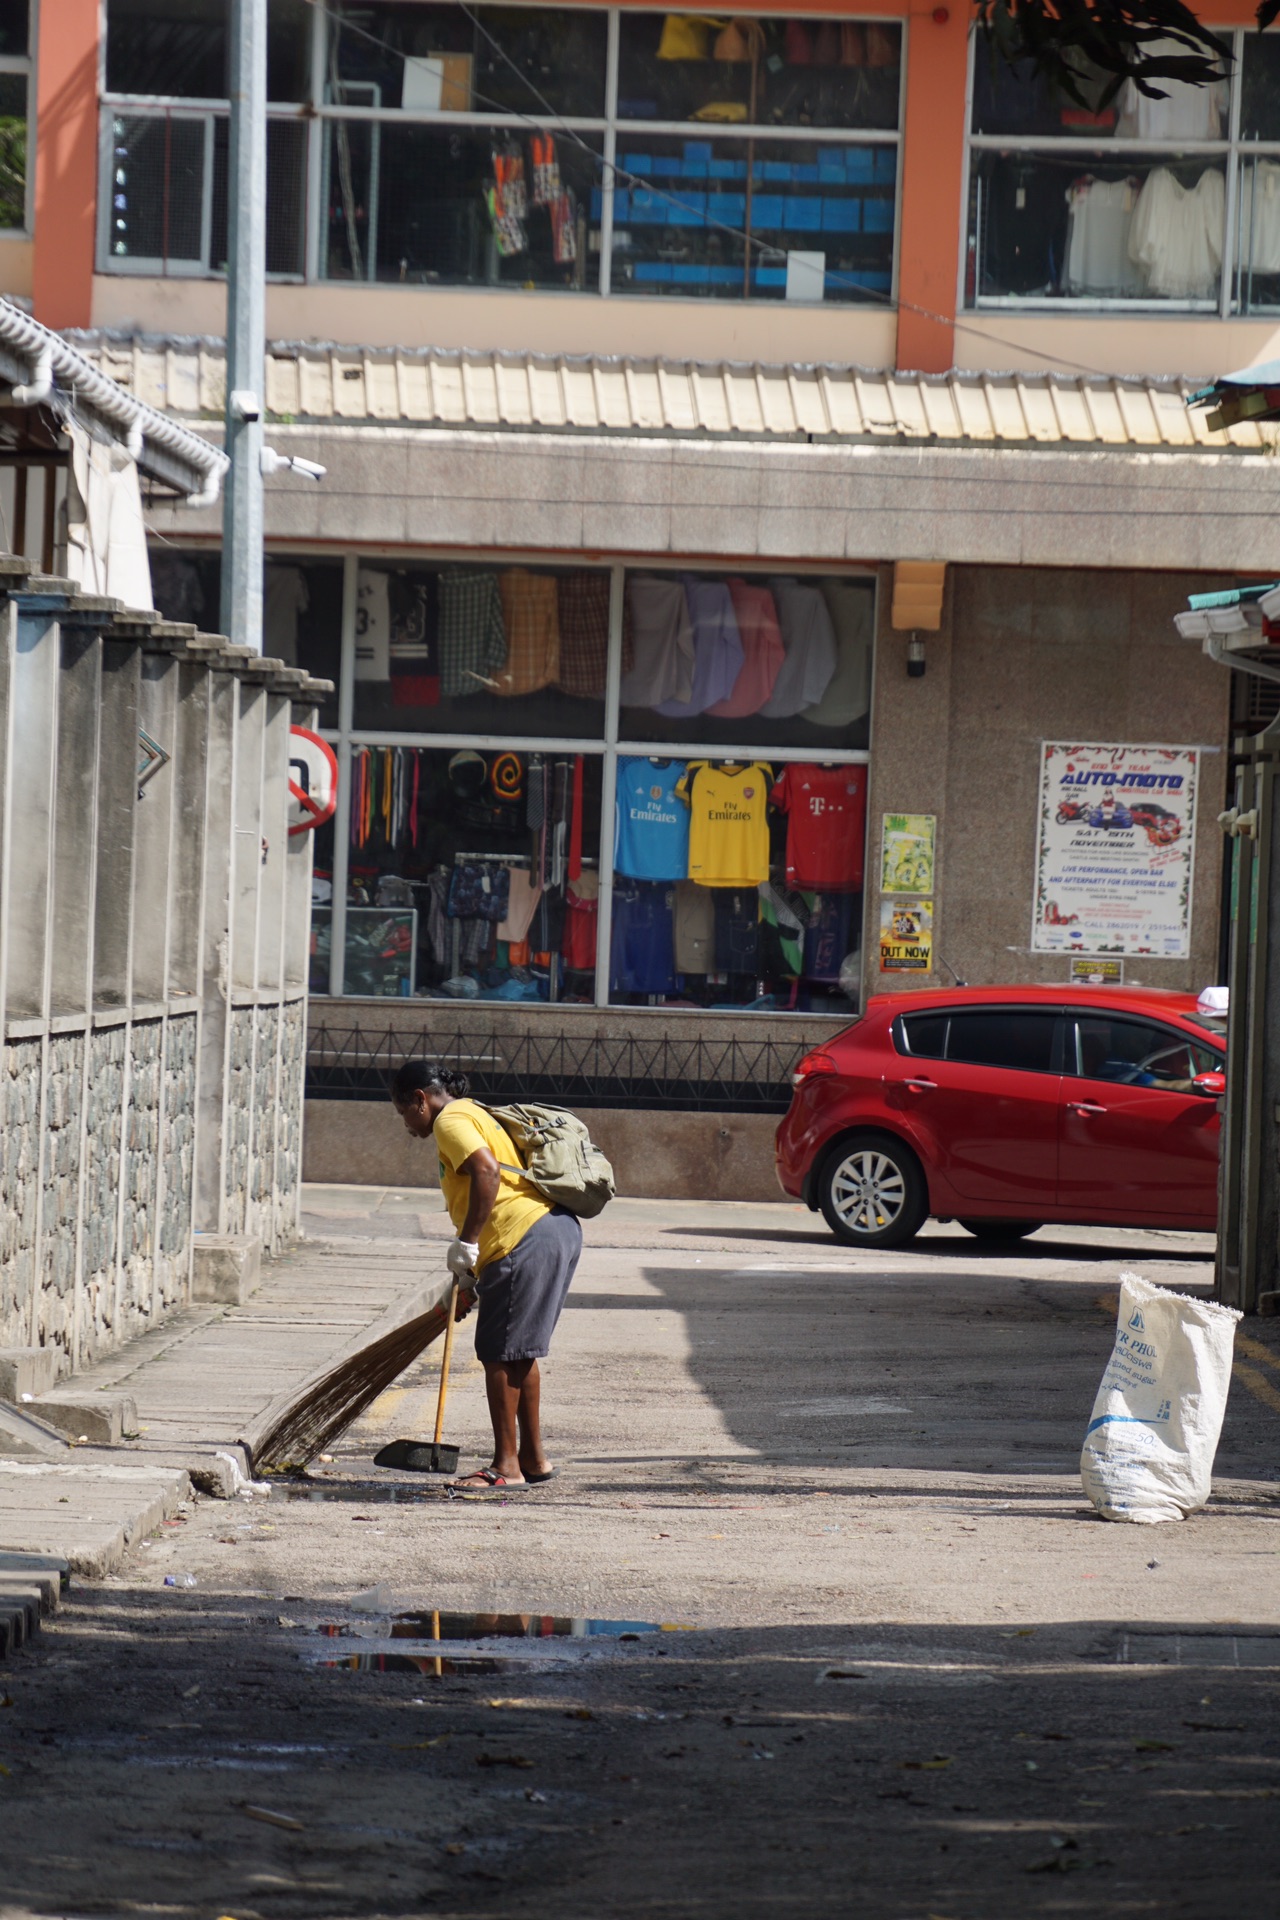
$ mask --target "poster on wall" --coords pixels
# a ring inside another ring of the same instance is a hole
[[[1034,951],[1186,958],[1189,953],[1198,750],[1180,748],[1043,743],[1031,946]]]
[[[880,909],[880,972],[885,973],[928,973],[932,966],[933,920],[933,900],[905,900],[882,899]]]
[[[881,891],[886,894],[928,895],[933,893],[936,832],[936,816],[929,814],[905,814],[887,813],[882,816],[881,864]]]

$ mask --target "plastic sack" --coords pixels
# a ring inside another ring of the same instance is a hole
[[[1096,1397],[1081,1453],[1081,1476],[1086,1495],[1103,1518],[1148,1523],[1180,1519],[1204,1506],[1210,1494],[1212,1469],[1227,1402],[1236,1322],[1242,1317],[1236,1310],[1157,1287],[1135,1274],[1122,1274],[1115,1344]]]

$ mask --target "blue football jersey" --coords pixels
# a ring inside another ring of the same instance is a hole
[[[638,879],[672,881],[686,878],[688,871],[690,809],[675,791],[686,772],[686,762],[673,760],[656,762],[650,757],[621,758],[617,772],[614,865],[616,873]]]

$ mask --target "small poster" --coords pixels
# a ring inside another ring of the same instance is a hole
[[[1070,958],[1068,978],[1071,984],[1118,986],[1123,985],[1124,973],[1124,960],[1119,958],[1077,955]]]
[[[934,891],[936,816],[929,814],[903,814],[887,813],[882,816],[881,892],[888,894],[927,895]]]
[[[1042,750],[1032,947],[1033,951],[1185,958],[1189,954],[1198,750],[1185,748],[1045,743]]]
[[[928,973],[932,970],[933,900],[914,900],[882,899],[880,914],[880,972],[885,973],[908,972]]]

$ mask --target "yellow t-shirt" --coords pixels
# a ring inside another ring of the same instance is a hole
[[[440,1111],[432,1131],[438,1152],[440,1181],[447,1210],[457,1231],[461,1231],[470,1203],[470,1176],[458,1170],[480,1146],[488,1147],[502,1167],[519,1166],[519,1157],[508,1134],[485,1109],[470,1099],[453,1099]],[[493,1211],[479,1235],[480,1269],[504,1257],[514,1249],[534,1224],[553,1209],[534,1186],[522,1176],[502,1171]]]
[[[688,878],[705,886],[728,887],[756,886],[769,878],[769,836],[766,804],[772,780],[772,768],[759,762],[731,771],[703,762],[694,762],[676,789],[691,809]]]

